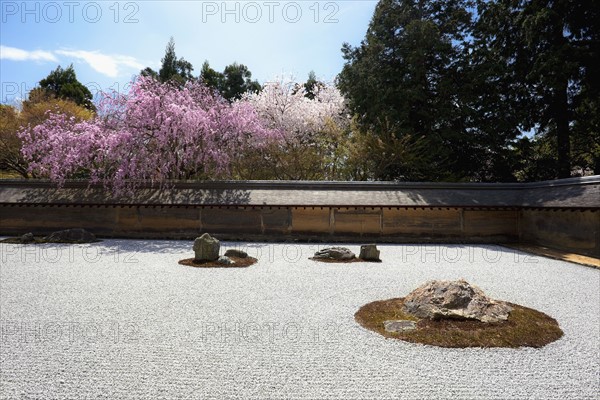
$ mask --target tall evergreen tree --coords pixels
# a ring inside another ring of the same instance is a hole
[[[465,0],[381,0],[377,6],[366,35],[360,46],[355,48],[345,43],[342,49],[346,63],[338,78],[339,88],[349,100],[350,109],[357,115],[362,128],[382,137],[389,136],[389,129],[397,138],[410,137],[428,144],[429,151],[421,156],[429,158],[422,166],[425,170],[409,165],[393,164],[377,178],[388,179],[458,179],[469,174],[472,165],[464,121],[463,96],[465,38],[471,26],[471,17]]]
[[[581,125],[584,121],[578,119],[578,110],[593,119],[595,114],[590,115],[588,105],[592,103],[598,104],[598,89],[597,66],[600,62],[598,55],[598,21],[600,17],[597,6],[590,2],[574,2],[567,0],[504,0],[488,1],[478,0],[479,18],[475,35],[478,41],[485,44],[489,60],[497,65],[501,72],[498,76],[513,79],[513,97],[502,101],[510,100],[513,110],[523,110],[519,126],[524,130],[535,129],[538,134],[554,141],[557,177],[563,178],[571,176],[571,145],[574,126]]]
[[[148,67],[141,71],[141,75],[155,78],[164,83],[170,81],[176,84],[181,85],[190,80],[194,79],[192,74],[193,68],[192,64],[183,58],[177,58],[175,50],[175,43],[173,37],[171,37],[166,47],[164,56],[161,60],[161,67],[158,72],[154,71],[152,68]]]
[[[316,97],[316,92],[318,88],[322,88],[326,85],[318,80],[314,71],[310,71],[308,77],[307,81],[305,82],[303,86],[305,90],[305,96],[312,100]]]

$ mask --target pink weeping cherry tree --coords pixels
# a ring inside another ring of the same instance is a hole
[[[148,77],[140,77],[132,83],[130,91],[126,94],[113,93],[105,94],[99,104],[97,117],[89,121],[77,121],[62,114],[52,114],[40,125],[23,129],[19,134],[23,144],[22,152],[30,164],[30,169],[40,176],[45,176],[62,185],[66,179],[85,177],[92,183],[102,183],[118,192],[134,188],[141,180],[161,184],[174,179],[207,179],[227,176],[229,167],[237,151],[258,148],[280,137],[279,130],[266,127],[251,102],[238,102],[230,104],[199,82],[189,82],[183,87],[157,81]]]

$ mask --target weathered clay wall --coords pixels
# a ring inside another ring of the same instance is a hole
[[[596,210],[572,211],[540,210],[526,210],[521,210],[520,219],[520,241],[524,242],[533,243],[544,246],[600,258],[600,211]]]
[[[30,231],[39,235],[70,227],[82,227],[102,236],[155,238],[192,238],[203,232],[210,232],[224,239],[249,238],[268,240],[355,240],[376,239],[382,241],[512,242],[518,240],[518,210],[467,210],[455,208],[346,207],[200,207],[107,206],[10,206],[4,205],[0,207],[1,234],[15,235]]]
[[[152,238],[193,238],[206,231],[224,239],[275,241],[304,240],[339,241],[486,243],[532,243],[600,258],[600,176],[525,184],[471,184],[348,182],[179,182],[167,191],[144,186],[131,197],[114,198],[101,187],[90,187],[85,183],[72,181],[63,188],[57,188],[49,181],[0,181],[0,235],[19,235],[29,231],[39,236],[60,229],[82,227],[104,237]]]

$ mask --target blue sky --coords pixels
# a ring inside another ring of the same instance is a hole
[[[10,102],[26,96],[29,90],[58,65],[65,67],[72,63],[80,81],[88,86],[93,93],[106,89],[126,90],[126,84],[146,65],[158,70],[169,37],[174,36],[177,56],[192,62],[197,76],[204,60],[208,60],[214,69],[220,70],[235,61],[247,65],[256,79],[263,83],[279,75],[292,75],[299,80],[304,80],[310,71],[314,70],[319,78],[330,81],[340,72],[343,64],[340,48],[344,41],[356,45],[363,39],[376,4],[377,0],[347,1],[170,1],[75,1],[27,2],[1,0],[0,5],[0,64],[1,102]]]

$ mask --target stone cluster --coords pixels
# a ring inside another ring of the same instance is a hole
[[[53,232],[50,234],[37,240],[36,239],[33,233],[29,232],[15,238],[10,238],[3,241],[13,243],[29,244],[32,243],[72,243],[76,244],[81,243],[93,243],[99,241],[94,234],[84,229],[78,228],[68,229]]]
[[[207,233],[206,233],[195,239],[193,247],[195,255],[194,261],[201,262],[216,262],[225,265],[231,265],[236,263],[229,257],[245,258],[248,257],[248,254],[240,250],[231,249],[226,251],[224,255],[220,257],[220,241]]]
[[[313,259],[322,260],[329,260],[348,261],[356,259],[356,255],[350,249],[343,247],[329,247],[318,251],[314,254]],[[366,261],[381,261],[379,257],[380,253],[375,244],[368,244],[366,245],[362,245],[360,249],[359,259]]]

